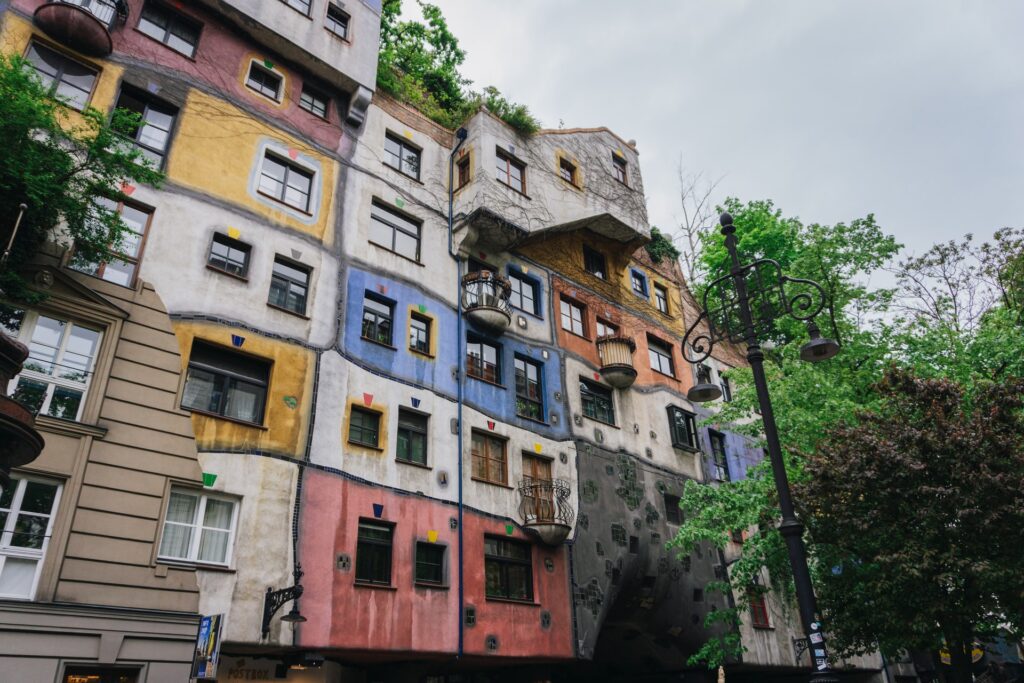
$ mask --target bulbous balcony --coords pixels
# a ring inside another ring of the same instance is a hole
[[[103,57],[109,55],[112,50],[111,32],[117,23],[126,21],[128,14],[127,4],[122,0],[53,0],[38,7],[34,14],[34,23],[44,32],[52,38],[84,54],[95,57]]]
[[[30,463],[38,457],[44,445],[43,439],[34,426],[34,415],[30,410],[17,401],[0,393],[0,488],[9,485],[10,469]],[[29,353],[28,348],[0,331],[0,388],[6,390],[11,378],[17,375]]]
[[[637,373],[633,363],[633,355],[636,349],[635,343],[631,338],[615,335],[598,337],[596,343],[601,361],[600,374],[612,386],[619,389],[629,388],[635,381]]]
[[[521,481],[518,488],[520,495],[519,512],[525,528],[536,535],[546,544],[556,546],[561,544],[568,536],[576,514],[570,502],[571,489],[568,481],[558,479],[554,480],[538,479],[528,477]]]
[[[508,327],[511,321],[511,314],[509,308],[509,299],[511,292],[511,284],[508,279],[496,273],[486,270],[467,273],[462,279],[462,306],[466,317],[477,325],[496,335],[502,334]]]

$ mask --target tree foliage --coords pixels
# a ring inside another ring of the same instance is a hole
[[[110,117],[92,107],[78,113],[50,95],[29,64],[18,56],[0,56],[0,146],[5,151],[0,157],[0,234],[5,248],[23,203],[27,205],[8,260],[0,269],[0,287],[5,297],[30,302],[38,299],[18,271],[33,258],[45,241],[52,240],[74,245],[77,258],[89,262],[105,261],[117,250],[128,229],[118,214],[105,206],[101,198],[124,199],[122,188],[126,183],[158,183],[163,177],[122,134],[132,132],[139,124],[138,114],[116,109]]]
[[[651,230],[651,239],[649,243],[644,246],[654,263],[660,263],[664,258],[674,262],[679,258],[681,253],[679,249],[675,246],[670,238],[656,227],[652,225]]]

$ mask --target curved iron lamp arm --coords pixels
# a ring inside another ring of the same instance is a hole
[[[262,637],[267,638],[270,633],[270,621],[285,603],[296,600],[303,594],[303,587],[300,582],[303,572],[300,565],[296,564],[293,574],[294,578],[294,586],[274,591],[270,586],[266,589],[262,622]]]

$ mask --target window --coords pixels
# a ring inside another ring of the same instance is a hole
[[[578,186],[577,177],[577,166],[564,157],[559,157],[559,173],[561,178],[566,181],[575,186]]]
[[[311,4],[311,0],[283,0],[286,4],[304,15],[309,16]]]
[[[670,376],[674,376],[674,369],[672,357],[672,347],[648,334],[647,339],[651,368],[659,373]]]
[[[61,488],[59,484],[41,480],[20,478],[16,476],[11,478],[11,484],[0,489],[0,597],[30,599],[34,597],[39,572],[51,533],[54,514],[58,505]]]
[[[427,466],[427,440],[428,416],[405,409],[400,407],[398,418],[397,447],[396,460]]]
[[[349,21],[349,15],[336,5],[332,4],[328,4],[325,25],[327,30],[338,37],[344,39],[348,39]]]
[[[537,303],[537,285],[535,281],[526,277],[512,270],[509,274],[509,280],[511,285],[510,304],[517,309],[533,314],[538,314]]]
[[[389,524],[371,520],[359,519],[358,533],[355,582],[377,585],[390,585],[391,581],[392,548],[393,526]]]
[[[597,318],[597,337],[614,336],[618,334],[619,330],[618,326],[612,323],[606,321],[600,318]]]
[[[633,292],[639,296],[646,298],[648,296],[647,283],[646,277],[641,272],[634,269],[635,270],[631,270],[631,284]]]
[[[64,320],[28,311],[24,316],[20,332],[20,341],[29,347],[29,355],[20,374],[10,382],[14,385],[12,397],[38,413],[68,420],[78,420],[93,376],[95,360],[99,348],[101,336],[100,331]]]
[[[611,425],[615,425],[614,408],[611,391],[601,385],[580,378],[580,384],[581,400],[583,413],[588,417]]]
[[[458,178],[457,179],[457,188],[461,188],[470,182],[470,156],[467,154],[458,160],[457,165]]]
[[[406,141],[392,134],[388,133],[385,138],[385,164],[418,181],[420,172],[421,151]]]
[[[521,490],[523,494],[520,506],[520,510],[525,519],[531,521],[554,521],[556,512],[553,498],[552,477],[552,460],[524,452],[522,458],[523,484],[533,485]]]
[[[771,627],[765,594],[763,593],[763,589],[755,584],[748,591],[748,596],[750,605],[751,623],[752,627],[762,629],[770,629]]]
[[[525,165],[510,155],[499,148],[496,151],[496,177],[498,181],[525,195]]]
[[[215,233],[212,240],[208,261],[208,267],[242,278],[247,277],[251,249],[251,245],[242,242],[220,233]]]
[[[89,665],[80,665],[76,666],[68,666],[64,671],[64,678],[61,679],[62,683],[138,683],[140,670],[137,668],[127,668],[119,666],[113,667],[101,667]]]
[[[665,509],[666,522],[677,526],[681,524],[683,520],[682,511],[679,506],[680,504],[680,497],[665,493],[667,494],[663,494]]]
[[[65,100],[73,109],[82,110],[88,104],[99,72],[39,43],[31,42],[25,58],[33,67],[45,86],[49,89],[50,95]]]
[[[542,385],[542,366],[535,362],[517,356],[514,361],[515,370],[516,412],[520,416],[539,421],[544,420]]]
[[[304,212],[309,212],[310,199],[313,177],[313,173],[288,162],[268,152],[265,155],[262,163],[258,189],[260,193],[277,201]]]
[[[533,600],[533,591],[531,546],[527,543],[496,537],[486,536],[485,541],[485,593],[488,598],[493,598],[528,601]]]
[[[561,328],[574,334],[585,337],[586,335],[584,306],[563,296],[560,300]]]
[[[118,213],[122,221],[128,227],[123,239],[113,252],[114,257],[105,262],[91,263],[76,258],[72,260],[71,265],[75,269],[119,285],[130,287],[134,285],[142,250],[144,240],[152,215],[152,210],[131,204],[115,202],[101,196],[96,203],[111,212]]]
[[[371,221],[369,233],[369,241],[414,261],[419,261],[420,253],[420,223],[386,207],[378,202],[373,202],[371,209]]]
[[[246,81],[246,86],[258,93],[267,97],[275,101],[279,101],[281,90],[283,80],[281,76],[260,65],[251,61]]]
[[[167,559],[228,565],[230,561],[235,526],[236,504],[231,500],[185,489],[172,489],[167,509],[159,552],[159,557]]]
[[[506,440],[473,430],[471,441],[472,471],[473,478],[492,483],[506,485],[507,481],[507,471]]]
[[[182,407],[255,424],[262,424],[263,420],[270,369],[268,361],[237,353],[227,349],[197,340],[193,342],[182,401]]]
[[[725,377],[720,375],[720,385],[722,393],[722,399],[727,402],[731,401],[732,397],[731,384],[729,379]]]
[[[718,432],[713,431],[709,431],[710,440],[715,479],[719,481],[729,481],[731,480],[727,458],[724,435]]]
[[[605,256],[600,252],[586,245],[583,246],[584,266],[586,271],[602,279],[607,279],[607,268]]]
[[[501,373],[500,350],[498,346],[470,337],[467,341],[467,375],[496,384],[501,384]]]
[[[198,43],[200,30],[199,25],[159,3],[148,0],[143,8],[138,25],[138,30],[147,35],[188,57],[193,57]]]
[[[419,353],[430,355],[430,344],[432,320],[428,317],[422,316],[416,313],[411,313],[409,348]]]
[[[693,450],[699,450],[695,414],[689,412],[675,406],[667,406],[672,446]]]
[[[439,586],[444,585],[444,563],[446,547],[440,544],[418,541],[416,545],[415,566],[415,583]]]
[[[625,185],[628,185],[627,176],[627,163],[625,159],[617,154],[613,153],[612,158],[615,179]]]
[[[275,256],[268,301],[269,305],[303,315],[305,314],[306,308],[310,271],[308,267],[295,263],[280,256]]]
[[[389,302],[373,298],[368,292],[364,295],[362,325],[362,330],[361,334],[363,338],[388,346],[392,346],[392,335],[393,305]]]
[[[325,95],[304,82],[300,96],[299,107],[319,117],[326,119],[328,114],[329,98]]]
[[[669,312],[668,293],[666,288],[658,284],[654,284],[653,287],[656,307],[661,312],[667,315]]]
[[[379,449],[380,413],[354,406],[351,409],[348,438],[347,442]]]
[[[142,153],[144,157],[148,159],[158,168],[162,167],[169,144],[172,129],[178,112],[177,108],[155,98],[141,90],[124,85],[115,107],[138,113],[141,118],[138,126],[132,129],[118,131],[132,140]]]

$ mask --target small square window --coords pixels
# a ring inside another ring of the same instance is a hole
[[[605,256],[600,252],[586,245],[583,246],[584,267],[586,271],[599,278],[605,280],[607,279],[607,265]]]
[[[637,270],[633,269],[630,272],[632,289],[635,294],[644,298],[648,297],[647,280],[643,273]]]
[[[491,483],[503,485],[507,484],[507,441],[486,433],[473,430],[471,440],[472,478]]]
[[[388,132],[385,137],[385,164],[414,179],[419,180],[421,159],[421,150],[415,147],[405,140]]]
[[[466,375],[496,384],[500,384],[502,379],[500,347],[477,338],[471,336],[467,339],[466,354]]]
[[[268,303],[272,306],[293,312],[303,316],[306,310],[308,290],[311,269],[278,255],[275,257],[271,281]]]
[[[360,583],[389,586],[391,581],[393,530],[393,525],[375,520],[359,519],[358,536],[356,554],[356,565],[355,582]]]
[[[310,203],[314,174],[303,168],[271,153],[266,152],[262,162],[258,188],[259,193],[281,203],[309,214]]]
[[[458,160],[457,165],[458,178],[457,181],[457,188],[461,188],[468,184],[471,179],[470,156],[467,154]]]
[[[200,28],[197,23],[170,9],[166,6],[152,0],[147,0],[142,10],[137,28],[141,32],[162,43],[174,50],[188,57],[193,57],[199,40]]]
[[[662,313],[669,314],[669,310],[668,293],[666,288],[658,284],[654,284],[653,289],[654,289],[655,303],[658,310]]]
[[[349,15],[340,8],[332,3],[328,3],[325,24],[326,29],[337,37],[348,40],[348,35],[350,19]]]
[[[680,497],[665,493],[664,495],[665,515],[667,523],[678,526],[683,522],[682,510],[680,508]]]
[[[275,101],[280,101],[281,88],[283,80],[281,76],[260,65],[255,62],[251,62],[246,81],[246,86],[255,91]]]
[[[182,407],[255,424],[262,424],[263,420],[270,370],[270,362],[197,340],[192,345],[182,400]]]
[[[391,302],[377,298],[366,292],[363,302],[362,331],[361,337],[387,346],[392,346],[393,312],[394,308]]]
[[[617,154],[613,153],[612,156],[614,175],[615,179],[621,183],[628,186],[627,173],[627,163],[625,159]]]
[[[564,157],[559,157],[559,173],[561,178],[567,182],[578,187],[577,176],[578,171],[576,165]]]
[[[428,416],[403,408],[399,408],[397,440],[396,459],[400,461],[426,466],[427,458]]]
[[[215,233],[212,240],[208,260],[208,267],[242,278],[247,278],[251,252],[251,245],[232,238],[220,233]]]
[[[562,329],[566,330],[582,337],[586,337],[585,308],[582,304],[563,296],[560,298],[560,316]]]
[[[669,376],[674,376],[674,367],[672,355],[672,346],[648,334],[647,339],[651,368],[657,372]]]
[[[326,95],[312,87],[304,83],[300,96],[299,107],[321,118],[326,119],[328,115],[329,99]]]
[[[432,324],[432,319],[412,312],[410,322],[410,331],[409,348],[415,351],[426,355],[430,355],[430,348]]]
[[[354,406],[350,410],[350,418],[348,438],[348,442],[373,448],[379,448],[380,426],[381,413]]]
[[[611,391],[604,386],[581,378],[580,383],[581,401],[583,414],[592,419],[611,425],[615,425],[614,405]]]
[[[444,564],[446,549],[444,545],[420,541],[416,543],[415,572],[415,583],[437,586],[444,586]]]
[[[524,163],[516,159],[499,147],[496,151],[496,177],[498,181],[521,193],[525,193],[526,188],[525,181],[525,175],[526,167]]]
[[[511,287],[511,293],[509,299],[510,304],[517,309],[533,314],[538,314],[537,301],[538,297],[537,292],[538,287],[535,281],[512,270],[509,274],[509,280]]]

